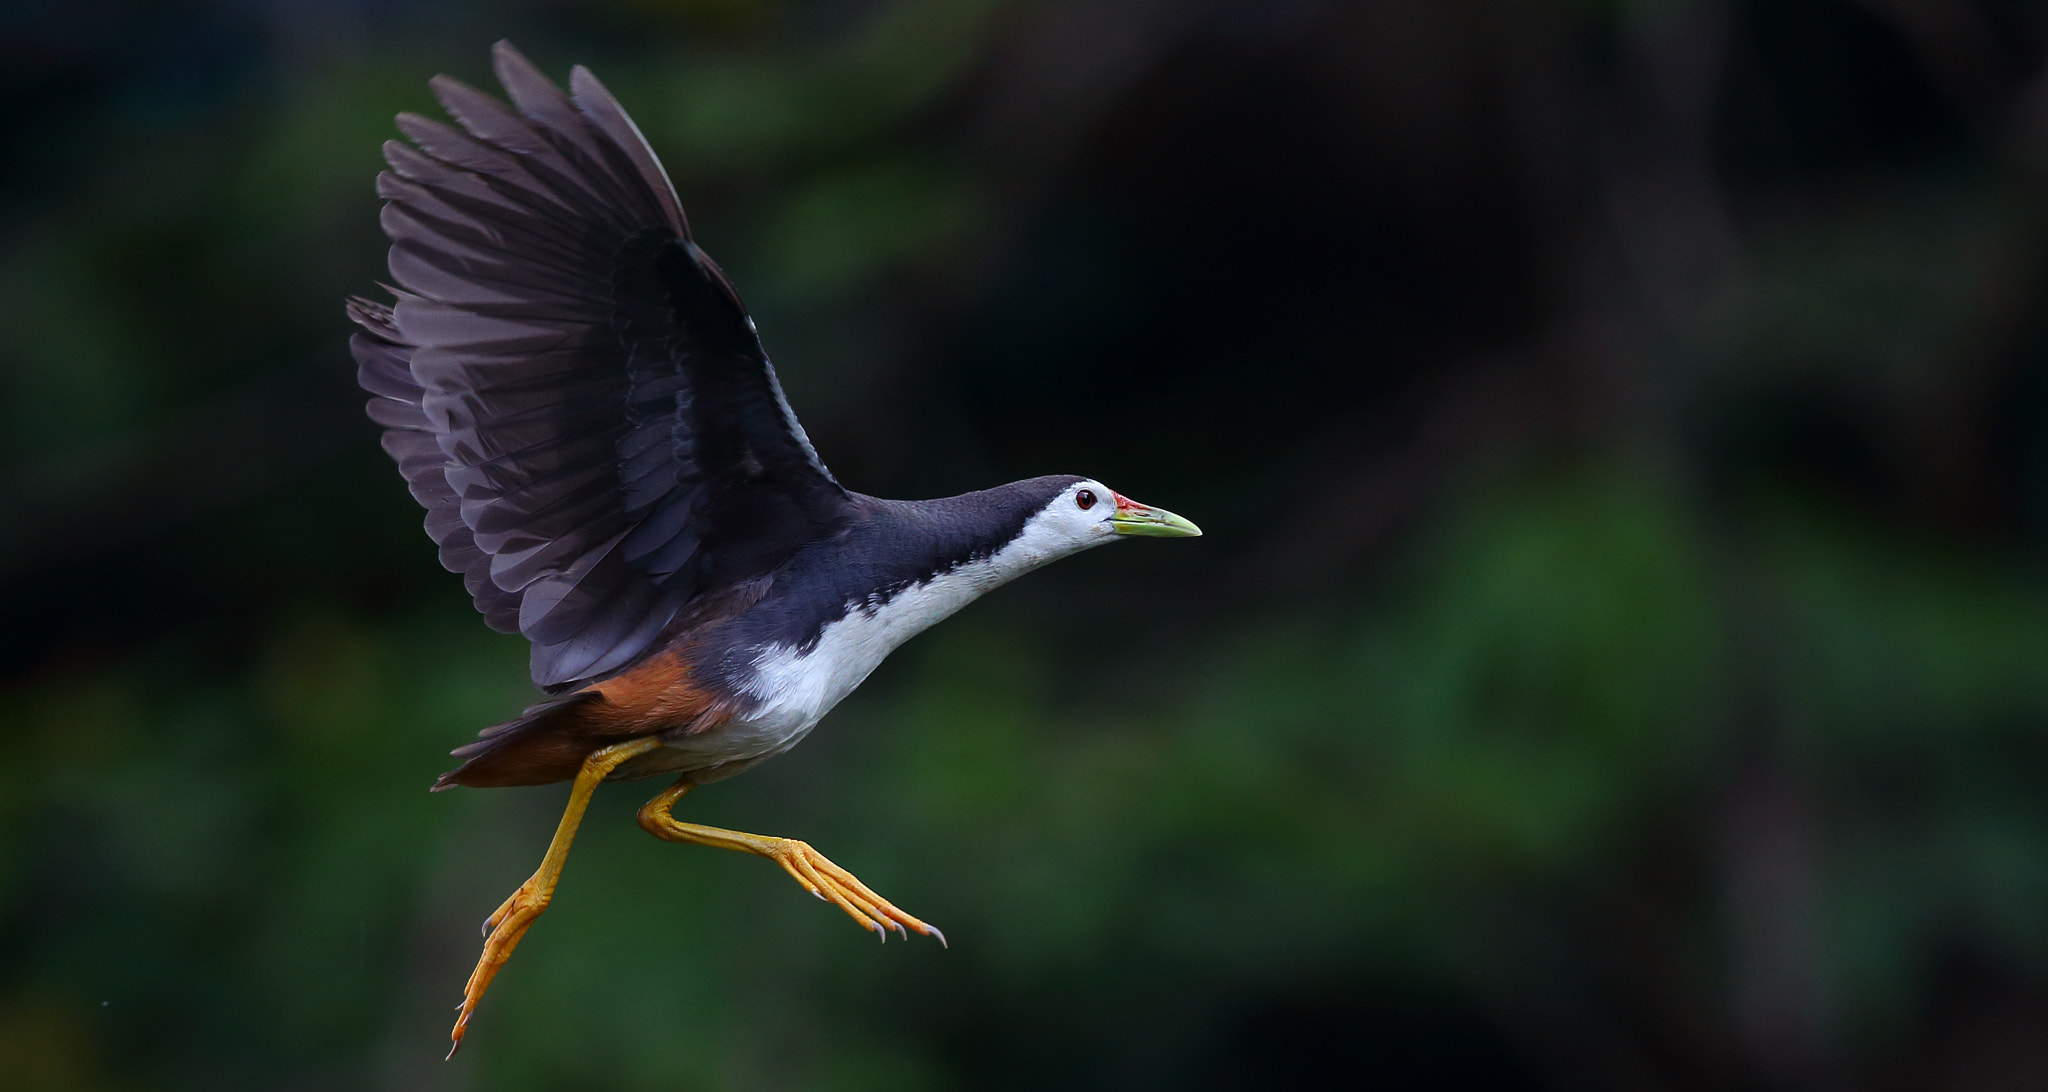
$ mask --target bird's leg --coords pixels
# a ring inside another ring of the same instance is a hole
[[[596,750],[586,758],[572,785],[569,801],[540,866],[483,924],[486,946],[466,985],[459,1016],[451,1032],[451,1058],[460,1046],[469,1020],[492,979],[516,947],[527,930],[549,904],[580,822],[597,785],[625,761],[662,746],[655,737],[645,737]]]
[[[903,911],[867,887],[861,881],[801,840],[752,834],[677,821],[670,812],[675,803],[695,786],[687,775],[639,809],[638,820],[643,829],[664,840],[722,848],[766,857],[777,862],[803,887],[822,900],[829,901],[886,941],[889,928],[907,938],[906,927],[946,943],[942,931]]]

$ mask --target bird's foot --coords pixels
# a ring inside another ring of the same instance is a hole
[[[836,905],[865,928],[875,932],[885,943],[890,930],[907,939],[910,929],[945,943],[943,932],[891,904],[851,874],[801,840],[748,833],[676,821],[672,813],[673,805],[695,786],[687,774],[642,807],[637,818],[644,830],[664,840],[715,847],[766,857],[778,862],[800,885],[820,899]]]
[[[523,901],[531,903],[535,900],[538,877],[530,877],[482,922],[481,934],[487,940],[517,909]],[[547,896],[541,895],[540,906],[544,909],[547,902]]]
[[[483,930],[486,939],[483,952],[466,985],[458,1017],[451,1032],[450,1059],[459,1049],[468,1024],[479,1002],[498,971],[508,959],[526,932],[550,903],[554,885],[537,872],[526,881],[485,920]]]
[[[775,860],[800,884],[820,899],[835,904],[864,927],[877,933],[885,943],[890,929],[907,939],[906,928],[946,943],[944,935],[939,929],[898,908],[805,842],[794,839],[774,839],[765,854]]]

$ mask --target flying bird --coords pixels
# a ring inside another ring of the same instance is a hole
[[[742,851],[775,860],[803,887],[878,934],[943,936],[801,841],[683,823],[671,810],[694,787],[729,777],[794,746],[898,646],[993,588],[1052,561],[1126,536],[1198,536],[1189,520],[1130,500],[1092,478],[1054,474],[933,501],[884,500],[848,490],[827,470],[792,410],[741,300],[718,266],[696,244],[666,172],[630,117],[587,68],[574,68],[566,95],[507,42],[493,56],[509,104],[443,75],[429,85],[459,127],[406,112],[378,177],[393,303],[351,298],[352,351],[385,447],[426,512],[425,528],[492,628],[529,639],[531,677],[548,697],[453,752],[461,761],[433,789],[572,783],[567,806],[539,867],[484,923],[485,941],[450,1036],[452,1058],[488,985],[548,903],[593,790],[603,781],[677,776],[637,814],[641,827],[664,840]]]

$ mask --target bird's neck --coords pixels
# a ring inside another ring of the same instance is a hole
[[[1006,509],[997,490],[929,501],[913,502],[877,501],[873,518],[858,537],[867,539],[848,552],[867,559],[860,569],[865,587],[849,587],[848,601],[856,609],[874,612],[885,608],[909,629],[903,639],[943,619],[992,589],[1074,551],[1072,546],[1049,532],[1036,530],[1030,518],[1036,509],[1017,505]]]
[[[994,588],[1073,551],[1044,534],[1033,534],[1029,525],[1009,530],[1001,542],[977,542],[974,535],[933,535],[913,518],[909,527],[870,527],[869,532],[886,544],[848,543],[833,553],[840,577],[858,570],[860,584],[841,585],[838,607],[805,628],[805,638],[791,641],[792,633],[752,646],[740,688],[762,702],[755,715],[765,720],[806,728],[860,684],[895,648]],[[905,542],[923,542],[929,549],[905,550]],[[899,510],[898,515],[931,515]]]

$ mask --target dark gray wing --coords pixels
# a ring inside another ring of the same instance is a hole
[[[846,519],[849,498],[820,461],[789,407],[744,307],[718,267],[693,243],[670,180],[631,120],[586,68],[574,69],[567,97],[506,42],[494,49],[495,70],[517,109],[451,79],[437,76],[431,86],[461,129],[406,113],[397,124],[416,146],[387,142],[388,170],[379,176],[395,304],[351,301],[350,314],[363,329],[352,342],[371,417],[386,428],[384,443],[427,512],[426,528],[493,627],[530,638],[534,682],[554,690],[614,672],[640,656],[691,600],[769,571],[803,543]]]

